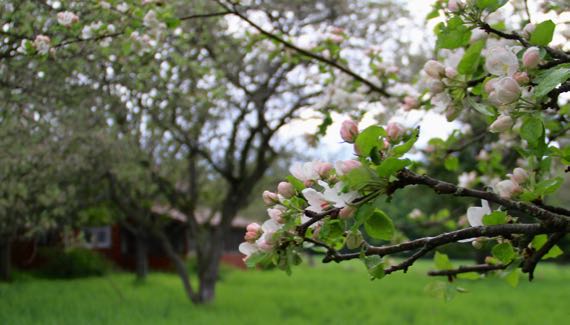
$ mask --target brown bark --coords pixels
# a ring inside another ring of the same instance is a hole
[[[145,280],[148,274],[149,270],[148,255],[148,251],[147,238],[140,234],[135,234],[136,254],[136,279],[141,282]]]
[[[197,300],[198,303],[208,303],[214,300],[216,285],[219,275],[219,269],[220,259],[223,252],[224,243],[223,242],[222,227],[213,228],[207,229],[205,234],[203,234],[197,244],[197,249],[199,288]]]
[[[178,255],[167,236],[161,231],[156,231],[155,234],[165,252],[174,264],[177,273],[183,284],[183,287],[186,295],[189,300],[196,303],[197,302],[197,298],[193,290],[191,285],[187,267],[182,258]]]

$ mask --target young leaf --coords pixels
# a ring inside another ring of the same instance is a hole
[[[550,20],[548,20],[536,25],[535,30],[531,33],[530,42],[532,45],[547,46],[552,40],[553,36],[556,25]]]
[[[489,11],[489,12],[493,12],[495,11],[504,5],[509,1],[505,0],[477,0],[476,2],[476,6],[480,9],[485,9]]]
[[[547,95],[550,91],[557,87],[560,84],[564,82],[570,78],[570,68],[562,68],[553,70],[546,75],[538,84],[535,88],[534,95],[535,98],[540,98]]]
[[[409,151],[413,146],[417,140],[419,135],[419,128],[416,128],[412,133],[410,139],[403,144],[398,146],[396,146],[392,149],[392,153],[394,156],[399,157],[403,155]]]
[[[485,45],[485,40],[480,40],[470,45],[470,46],[465,53],[462,58],[458,65],[458,72],[465,75],[471,75],[476,72],[478,67],[481,60],[481,52]]]
[[[515,251],[510,243],[502,243],[495,245],[492,249],[492,255],[499,260],[505,264],[510,262],[514,259],[515,255]]]
[[[447,23],[447,26],[440,27],[439,33],[437,35],[437,47],[440,48],[453,49],[461,47],[465,45],[469,42],[471,35],[471,31],[465,24],[460,17],[455,17],[451,18]]]
[[[514,288],[516,288],[518,285],[520,277],[520,269],[516,268],[518,269],[515,269],[509,273],[504,277],[505,281]]]
[[[506,223],[507,215],[505,212],[501,211],[495,211],[490,214],[484,216],[483,219],[483,224],[486,225],[495,225],[502,224]]]
[[[448,256],[446,254],[436,251],[434,257],[434,261],[435,265],[438,270],[445,270],[452,269],[453,267],[450,261]]]
[[[387,178],[401,170],[412,163],[409,159],[400,159],[393,157],[389,157],[382,162],[377,168],[378,176]]]
[[[523,123],[520,130],[520,134],[522,138],[528,142],[531,147],[538,147],[539,143],[543,137],[544,133],[544,127],[541,119],[534,117],[528,117]]]
[[[364,130],[358,135],[356,140],[355,145],[363,156],[369,157],[371,151],[375,148],[379,147],[380,143],[380,137],[386,136],[386,131],[382,127],[376,126],[370,126]]]
[[[450,155],[450,156],[447,157],[444,162],[444,166],[447,170],[451,171],[455,171],[459,169],[459,159],[455,156]]]
[[[369,274],[371,275],[373,279],[379,279],[383,278],[385,274],[384,271],[384,264],[383,260],[380,256],[376,255],[371,255],[373,256],[364,256],[363,261],[368,270]]]
[[[394,236],[395,228],[393,222],[384,212],[376,208],[373,213],[364,223],[367,234],[376,239],[389,240]]]

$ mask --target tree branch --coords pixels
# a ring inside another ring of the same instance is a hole
[[[476,272],[480,273],[484,273],[492,271],[505,269],[509,265],[501,264],[494,265],[488,264],[478,264],[480,265],[465,266],[461,266],[457,269],[441,270],[431,270],[426,273],[430,276],[455,276],[462,273]]]
[[[554,247],[566,234],[566,232],[559,232],[552,234],[544,245],[530,257],[525,261],[523,266],[522,271],[529,274],[529,281],[532,281],[534,277],[534,271],[538,263],[539,263],[543,256],[547,254],[553,246]]]

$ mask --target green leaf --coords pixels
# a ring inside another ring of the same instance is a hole
[[[290,175],[286,177],[287,181],[293,185],[296,191],[301,192],[305,187],[303,183],[303,182],[291,175]]]
[[[395,228],[393,222],[382,210],[376,209],[364,223],[367,234],[376,239],[389,240],[394,236]]]
[[[536,25],[535,30],[531,34],[530,39],[530,43],[534,45],[547,46],[552,40],[554,32],[556,25],[550,20],[548,20]]]
[[[458,72],[465,75],[471,75],[476,72],[481,60],[481,52],[485,45],[486,40],[480,40],[470,45],[470,46],[466,51],[458,65]]]
[[[363,167],[353,169],[343,178],[349,187],[354,190],[359,190],[368,185],[372,181],[373,181],[379,178],[373,170],[366,166],[361,166]]]
[[[255,266],[268,258],[270,254],[261,252],[256,252],[248,257],[245,261],[246,266],[250,268],[256,267]]]
[[[510,243],[502,243],[495,245],[492,249],[492,255],[498,259],[502,262],[506,264],[510,262],[514,259],[515,255],[515,251]]]
[[[522,138],[528,142],[531,147],[538,147],[539,143],[543,137],[544,133],[544,128],[543,123],[541,119],[536,117],[528,117],[523,123],[520,130],[520,134]]]
[[[363,236],[359,230],[355,230],[350,232],[349,233],[347,237],[346,236],[345,244],[348,249],[354,249],[359,248],[363,241]]]
[[[442,281],[435,281],[427,284],[424,290],[428,294],[436,298],[444,299],[445,301],[449,301],[453,299],[453,298],[457,292],[456,287],[446,282]]]
[[[480,113],[486,116],[493,117],[495,117],[497,114],[496,110],[491,106],[477,102],[471,97],[467,97],[467,101],[468,105]]]
[[[459,279],[472,280],[476,280],[481,279],[481,275],[479,273],[475,272],[467,272],[465,273],[461,273],[457,275],[458,280]]]
[[[516,268],[518,269],[515,269],[506,275],[504,277],[505,281],[511,286],[515,289],[518,285],[520,278],[520,269]]]
[[[560,84],[564,82],[570,78],[570,68],[562,68],[553,70],[544,77],[538,84],[535,88],[534,95],[535,98],[540,98],[547,95],[550,91],[554,89]]]
[[[556,178],[544,180],[536,184],[535,191],[539,196],[542,196],[554,193],[563,184],[564,180],[562,177],[556,177]]]
[[[490,214],[484,216],[483,219],[483,224],[486,225],[494,225],[505,224],[507,220],[507,215],[505,212],[501,211],[495,211]]]
[[[371,275],[373,279],[380,279],[384,277],[385,276],[384,269],[384,264],[383,260],[380,256],[376,255],[371,255],[373,256],[364,256],[363,261],[368,270],[369,274]]]
[[[491,12],[495,11],[504,5],[509,1],[505,0],[477,0],[476,3],[477,8],[481,9],[485,9]]]
[[[440,48],[453,49],[461,47],[465,45],[469,42],[471,35],[471,31],[464,23],[461,18],[456,16],[452,18],[447,22],[447,26],[440,25],[440,29],[437,35],[437,47]]]
[[[455,156],[451,155],[447,157],[444,162],[444,166],[447,170],[452,171],[457,171],[459,168],[459,159]]]
[[[541,249],[543,245],[547,242],[548,238],[546,234],[542,234],[534,237],[532,241],[532,246],[537,250]],[[543,259],[555,258],[563,254],[563,252],[558,245],[554,245],[542,258]]]
[[[356,147],[364,157],[369,157],[372,150],[379,147],[382,140],[379,138],[386,136],[386,131],[382,127],[376,126],[370,126],[361,132],[357,137],[355,143]]]
[[[378,176],[388,178],[412,163],[409,159],[400,159],[393,157],[389,157],[383,161],[377,168]]]
[[[393,156],[398,157],[402,156],[410,150],[416,142],[418,138],[419,134],[419,128],[416,128],[412,133],[411,137],[403,144],[392,148],[392,152]]]
[[[435,267],[439,270],[448,270],[453,268],[448,256],[446,254],[436,251],[434,255],[434,259]]]

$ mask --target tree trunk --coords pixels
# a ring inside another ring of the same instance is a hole
[[[222,255],[224,246],[223,237],[221,228],[217,227],[212,229],[208,229],[206,235],[201,238],[197,243],[197,257],[199,285],[199,290],[197,300],[198,303],[208,303],[214,300],[215,296],[215,290],[219,275],[219,269],[220,259]]]
[[[182,258],[177,254],[174,248],[170,242],[168,238],[162,231],[157,231],[156,236],[160,242],[162,247],[175,266],[176,271],[181,280],[182,281],[185,293],[188,299],[195,303],[197,302],[197,298],[194,294],[190,281],[188,273],[187,266],[184,262]]]
[[[11,281],[11,240],[4,238],[5,239],[0,238],[0,282],[6,282]]]
[[[146,278],[149,272],[148,251],[147,238],[141,234],[135,234],[136,252],[136,278],[138,282],[143,282]]]

